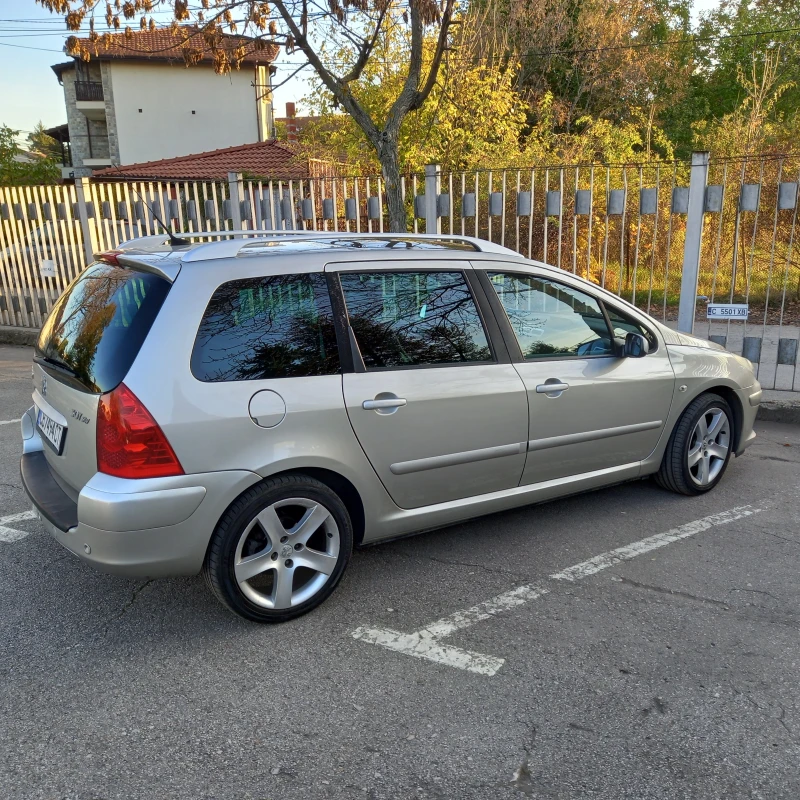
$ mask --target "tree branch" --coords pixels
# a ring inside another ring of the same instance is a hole
[[[410,10],[411,36],[411,47],[408,73],[403,88],[391,108],[387,117],[385,128],[386,133],[392,137],[396,137],[403,119],[410,109],[418,90],[422,68],[422,55],[424,39],[424,30],[421,14],[417,3],[412,0],[409,4]]]
[[[296,75],[302,70],[307,67],[310,66],[310,62],[305,62],[292,72],[288,77],[281,81],[275,84],[271,84],[269,90],[270,92],[274,92],[274,91],[287,83]]]
[[[289,29],[297,45],[303,52],[321,80],[365,133],[375,148],[379,149],[381,140],[379,130],[368,113],[354,98],[347,87],[341,80],[327,69],[309,42],[295,22],[284,0],[275,0],[274,5],[286,25]]]
[[[409,71],[402,91],[390,110],[384,131],[390,136],[396,136],[403,119],[411,111],[421,107],[435,85],[441,63],[447,44],[447,39],[455,5],[455,0],[447,0],[441,18],[439,34],[433,59],[424,85],[420,88],[424,34],[423,22],[417,1],[411,0],[410,5],[411,27],[412,33]]]
[[[427,79],[421,90],[416,93],[409,110],[416,110],[422,106],[432,90],[436,82],[442,59],[446,49],[448,32],[452,22],[452,17],[454,0],[448,0],[446,7],[443,14],[436,48]]]
[[[365,40],[361,48],[356,62],[349,72],[344,75],[341,79],[342,83],[346,84],[352,81],[358,80],[363,71],[379,37],[384,19],[389,7],[388,2],[380,13],[377,20],[374,34],[369,40]]]

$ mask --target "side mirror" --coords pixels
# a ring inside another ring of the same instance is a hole
[[[641,358],[647,355],[649,351],[649,345],[647,339],[641,334],[631,332],[626,335],[623,347],[622,356],[629,358]]]

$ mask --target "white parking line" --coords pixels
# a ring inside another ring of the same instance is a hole
[[[483,675],[492,676],[503,666],[504,659],[442,644],[441,640],[457,631],[547,594],[548,589],[530,584],[518,587],[465,610],[456,612],[411,633],[405,633],[391,629],[360,627],[352,632],[353,638],[412,656]],[[602,554],[551,575],[552,580],[573,582],[590,576],[610,567],[656,549],[697,534],[714,526],[725,524],[757,513],[761,510],[748,505],[705,517],[678,527]]]
[[[15,419],[13,420],[8,420],[0,421],[0,426],[5,425],[17,423],[17,424],[21,423],[19,419]]]
[[[439,640],[475,623],[492,617],[501,612],[525,603],[547,593],[547,590],[530,585],[525,585],[511,590],[470,608],[443,618],[418,631],[408,634],[388,629],[357,628],[352,634],[354,638],[383,646],[389,649],[480,674],[491,675],[496,673],[504,663],[502,659],[441,644]]]
[[[508,591],[496,597],[463,611],[456,612],[427,626],[424,631],[434,638],[443,638],[450,635],[456,631],[471,626],[477,622],[489,619],[499,613],[525,603],[547,593],[547,590],[530,585],[524,585]]]
[[[684,525],[599,555],[550,576],[554,580],[575,581],[589,576],[609,567],[685,538],[691,537],[713,526],[725,524],[761,511],[750,506],[742,506],[688,523]]]
[[[14,523],[26,520],[36,519],[38,517],[33,510],[26,511],[2,517],[0,517],[0,542],[7,543],[12,543],[25,538],[31,533],[29,532],[17,530],[6,526],[6,523]]]

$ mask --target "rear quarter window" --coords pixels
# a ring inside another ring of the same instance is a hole
[[[191,371],[198,380],[209,382],[255,380],[335,374],[341,371],[331,307],[325,276],[321,273],[308,274],[275,276],[231,281],[217,288],[206,309],[199,327],[191,358]]]

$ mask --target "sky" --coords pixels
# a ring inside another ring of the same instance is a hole
[[[47,128],[67,122],[62,90],[50,66],[70,59],[62,52],[67,33],[62,17],[50,13],[32,0],[0,0],[0,123],[20,131],[22,140],[40,120]],[[284,116],[286,102],[298,100],[308,92],[305,80],[296,78],[275,91],[275,116]],[[276,83],[286,78],[301,61],[298,55],[288,56],[283,52],[278,59],[278,72],[272,80]]]
[[[0,123],[21,131],[23,139],[40,120],[48,128],[66,122],[62,89],[50,67],[67,59],[62,51],[66,35],[63,20],[43,9],[32,0],[0,0]],[[298,103],[298,112],[302,111],[301,99],[308,91],[306,78],[301,77],[311,70],[308,69],[275,91],[275,116],[284,116],[286,102],[293,101]],[[298,55],[288,56],[282,52],[277,63],[278,71],[272,80],[276,83],[285,79],[301,60]],[[695,0],[694,7],[695,23],[700,12],[715,7],[719,0]]]

